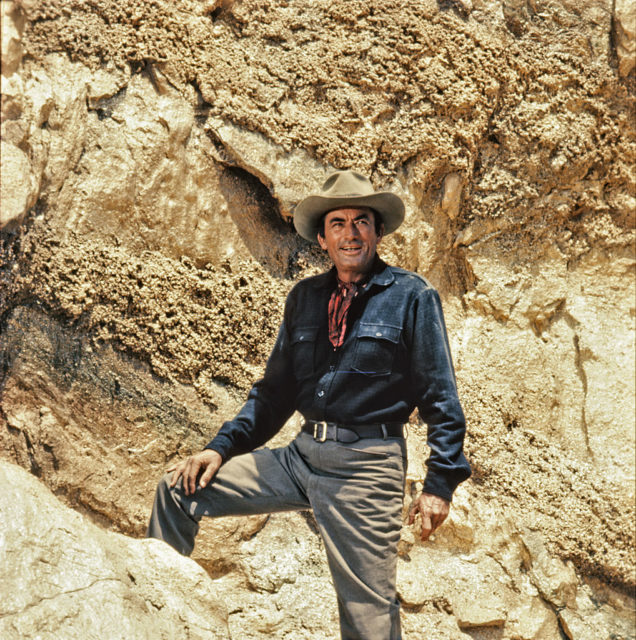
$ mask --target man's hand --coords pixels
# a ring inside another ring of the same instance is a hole
[[[413,524],[417,513],[421,515],[421,540],[424,541],[428,540],[430,536],[444,521],[448,515],[450,507],[450,502],[440,497],[426,493],[422,493],[419,497],[414,499],[409,510],[409,515],[408,524]]]
[[[183,487],[186,495],[194,494],[197,488],[196,483],[197,477],[202,473],[198,485],[201,488],[205,488],[222,464],[222,459],[219,453],[210,449],[206,449],[192,455],[188,458],[175,464],[166,470],[169,472],[173,472],[170,487],[174,487],[180,477],[183,477]]]

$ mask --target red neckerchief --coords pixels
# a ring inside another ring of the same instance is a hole
[[[347,315],[352,302],[358,291],[358,287],[356,283],[348,283],[341,281],[338,277],[338,285],[331,295],[328,307],[328,327],[329,339],[335,349],[343,344],[346,331],[346,325]]]

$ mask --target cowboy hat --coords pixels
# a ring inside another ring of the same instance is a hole
[[[348,207],[369,207],[379,214],[384,225],[384,233],[388,234],[396,230],[403,221],[405,210],[404,204],[400,197],[388,191],[375,191],[369,179],[353,171],[348,170],[334,172],[327,178],[319,194],[310,195],[300,202],[295,209],[293,219],[294,225],[298,233],[304,238],[312,242],[317,242],[317,234],[321,229],[320,222],[323,215],[334,209]]]

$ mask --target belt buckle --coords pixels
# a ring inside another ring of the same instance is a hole
[[[320,442],[325,442],[327,438],[327,429],[328,423],[325,421],[318,422],[314,422],[313,437],[315,441]]]

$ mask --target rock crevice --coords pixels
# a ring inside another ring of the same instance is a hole
[[[281,317],[285,296],[294,283],[329,266],[323,252],[294,234],[291,219],[295,205],[338,167],[368,173],[376,187],[395,191],[406,201],[406,223],[379,246],[383,259],[424,275],[441,293],[468,430],[466,448],[475,473],[455,497],[450,518],[432,542],[422,545],[408,526],[402,532],[399,580],[405,638],[540,640],[634,637],[634,430],[635,210],[634,3],[627,0],[540,1],[496,0],[356,1],[263,3],[256,0],[171,2],[22,0],[2,3],[2,180],[0,232],[0,449],[2,457],[30,471],[28,500],[40,505],[34,475],[60,498],[100,526],[89,530],[109,549],[103,528],[141,537],[157,480],[171,462],[203,446],[239,408],[251,383],[261,375]],[[304,516],[279,514],[205,523],[194,555],[230,606],[229,627],[236,638],[336,638],[336,596],[315,603],[315,593],[332,594],[319,536]],[[101,637],[113,637],[112,619],[135,620],[119,636],[133,638],[149,611],[162,620],[153,637],[223,638],[224,614],[211,614],[212,625],[189,613],[175,620],[172,599],[147,585],[159,548],[151,546],[88,592],[73,593],[58,562],[50,565],[55,597],[24,609],[11,604],[11,623],[0,617],[0,635],[53,637],[56,624],[70,637],[95,638],[75,600],[135,591],[130,610],[100,610]],[[408,488],[425,473],[426,428],[413,417],[410,426]],[[176,584],[210,585],[205,576],[178,562],[169,574]],[[85,526],[67,511],[51,532],[68,537]],[[283,445],[299,430],[301,417],[295,415],[270,444]]]

